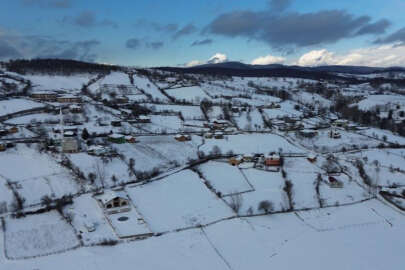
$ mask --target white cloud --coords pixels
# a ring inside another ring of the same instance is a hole
[[[266,65],[280,63],[284,63],[286,59],[283,57],[268,55],[266,56],[262,56],[255,59],[250,63],[253,65]]]
[[[204,64],[204,63],[198,60],[193,60],[187,63],[186,64],[185,66],[187,67],[191,67],[199,65]]]
[[[301,56],[298,60],[297,64],[301,66],[311,66],[328,65],[333,64],[331,63],[335,61],[334,57],[334,53],[330,52],[325,49],[321,49],[323,50],[314,50],[307,53]]]
[[[335,65],[347,65],[370,66],[382,67],[397,66],[405,66],[405,44],[390,44],[376,47],[362,48],[350,51],[345,54],[338,54],[330,52],[325,49],[311,51],[301,56],[295,64],[303,66]]]
[[[214,64],[226,62],[228,59],[226,55],[221,53],[217,53],[211,57],[207,62],[207,63]]]

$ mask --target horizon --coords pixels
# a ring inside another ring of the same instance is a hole
[[[68,59],[125,66],[152,67],[164,66],[181,67],[211,63],[234,62],[261,65],[276,64],[306,66],[325,66],[329,65],[383,67],[405,67],[405,24],[401,11],[405,6],[404,2],[397,0],[390,0],[383,3],[376,0],[369,1],[361,0],[355,7],[347,0],[332,3],[316,0],[307,1],[291,0],[255,0],[248,3],[241,1],[212,0],[188,2],[181,0],[170,3],[160,0],[145,2],[123,1],[116,5],[106,1],[50,0],[19,0],[6,2],[0,12],[0,60],[46,58]]]

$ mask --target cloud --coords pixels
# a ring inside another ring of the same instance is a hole
[[[204,28],[203,32],[215,34],[230,37],[244,37],[265,42],[274,48],[291,47],[303,47],[322,44],[333,43],[340,40],[366,34],[379,34],[384,32],[389,25],[389,20],[381,20],[377,22],[373,22],[369,16],[357,16],[349,13],[343,10],[327,10],[308,13],[289,12],[277,14],[270,10],[258,11],[241,10],[222,14],[218,16]],[[279,1],[271,1],[275,3]]]
[[[266,65],[279,63],[280,64],[285,62],[286,60],[286,58],[277,56],[268,55],[266,56],[259,57],[255,59],[250,63],[253,65]]]
[[[82,11],[78,16],[74,18],[74,23],[79,26],[84,27],[91,27],[95,25],[96,23],[96,19],[95,14],[91,11]]]
[[[22,4],[30,6],[37,6],[43,8],[53,8],[62,9],[71,8],[73,5],[72,0],[21,0]]]
[[[131,38],[126,41],[126,47],[130,49],[134,49],[135,50],[140,48],[143,46],[150,49],[157,50],[163,47],[164,46],[164,42],[161,41],[147,42],[143,40],[136,38]]]
[[[374,43],[378,44],[385,43],[401,42],[405,42],[405,27],[402,28],[384,38],[377,39]]]
[[[191,61],[185,64],[184,65],[184,66],[189,67],[206,64],[214,64],[226,62],[228,61],[228,59],[226,55],[222,53],[216,53],[206,61],[194,60]]]
[[[135,38],[131,38],[126,41],[126,47],[130,49],[138,49],[142,44],[141,40]]]
[[[62,24],[66,24],[66,23],[75,25],[83,28],[100,27],[108,27],[117,28],[119,27],[117,23],[109,19],[105,19],[99,20],[94,12],[89,10],[86,10],[81,12],[76,16],[72,17],[70,16],[66,16],[62,18],[61,22]]]
[[[325,65],[336,64],[336,60],[334,54],[324,49],[321,50],[313,50],[301,56],[298,60],[297,64],[301,66],[316,66]]]
[[[21,55],[18,51],[18,50],[8,44],[8,42],[1,40],[0,41],[0,59],[6,59],[17,58],[21,57]]]
[[[286,10],[291,4],[292,1],[290,0],[269,0],[269,6],[271,11],[274,12],[282,12]]]
[[[185,64],[186,67],[191,67],[204,64],[205,63],[198,60],[193,60]]]
[[[393,43],[376,47],[363,48],[350,51],[344,54],[338,54],[324,50],[326,49],[311,51],[301,56],[295,64],[306,66],[333,65],[344,65],[367,66],[383,67],[398,66],[405,66],[405,45]]]
[[[151,21],[144,19],[140,19],[135,22],[134,26],[138,28],[144,28],[151,29],[158,32],[165,32],[170,33],[174,32],[178,30],[178,24],[174,23],[160,24],[162,23],[152,22]]]
[[[175,32],[172,37],[175,40],[183,36],[192,34],[196,32],[197,30],[197,28],[191,23],[184,26],[180,29]]]
[[[71,43],[63,49],[54,51],[50,50],[48,53],[44,53],[37,56],[39,58],[47,58],[68,59],[73,59],[90,62],[94,62],[98,56],[92,52],[93,48],[101,44],[99,40],[85,40]]]
[[[391,22],[386,19],[382,19],[374,23],[369,24],[359,29],[359,30],[357,33],[357,35],[371,34],[380,34],[385,33],[386,29],[391,25]]]
[[[94,39],[90,40],[74,41],[56,39],[50,36],[36,35],[22,35],[6,32],[1,32],[0,49],[0,58],[4,60],[19,58],[48,58],[71,59],[92,62],[97,59],[97,55],[95,52],[95,48],[101,44],[100,41]]]
[[[146,47],[149,48],[156,50],[157,50],[163,47],[164,46],[164,42],[160,41],[156,41],[158,42],[148,42],[146,43]]]
[[[228,59],[226,55],[221,53],[217,53],[211,57],[207,62],[209,64],[214,64],[226,62]]]
[[[197,40],[193,42],[190,46],[199,46],[211,44],[213,43],[213,40],[211,39],[207,39],[209,38],[202,40]]]

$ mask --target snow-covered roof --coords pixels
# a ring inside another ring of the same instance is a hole
[[[144,115],[140,115],[138,118],[143,120],[150,119],[149,117]]]
[[[123,192],[118,191],[114,191],[110,190],[99,196],[98,195],[98,200],[99,200],[104,204],[105,204],[114,199],[118,197],[121,198],[123,198],[127,200],[127,197],[125,193]]]
[[[116,138],[114,139],[122,138],[125,136],[121,134],[112,134],[108,136],[111,138]]]
[[[268,154],[270,155],[266,155],[265,157],[270,159],[274,159],[275,160],[280,159],[280,155],[276,154]]]

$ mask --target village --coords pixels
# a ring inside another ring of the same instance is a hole
[[[22,88],[29,81],[32,86],[25,95],[5,93],[0,102],[0,162],[4,168],[0,174],[0,210],[4,242],[3,256],[10,260],[20,260],[53,255],[86,247],[119,245],[133,241],[148,241],[178,232],[209,229],[214,224],[234,222],[247,218],[295,213],[301,219],[306,219],[306,213],[362,205],[371,213],[371,205],[380,200],[394,209],[405,209],[405,171],[403,167],[405,138],[389,131],[356,123],[329,109],[332,104],[320,95],[304,91],[302,85],[319,83],[311,80],[288,78],[246,78],[234,77],[223,79],[196,76],[182,77],[174,73],[151,70],[147,75],[131,70],[94,76],[81,74],[70,77],[39,75],[25,75],[16,82],[17,74],[0,73],[0,80],[13,81]],[[275,89],[292,94],[291,98],[283,99],[275,95]],[[366,214],[364,223],[377,222],[372,214]],[[400,122],[402,113],[391,114]],[[380,113],[388,108],[372,107]],[[50,236],[50,242],[43,238],[44,233]],[[405,104],[392,104],[402,109]],[[372,98],[372,93],[361,101]]]

